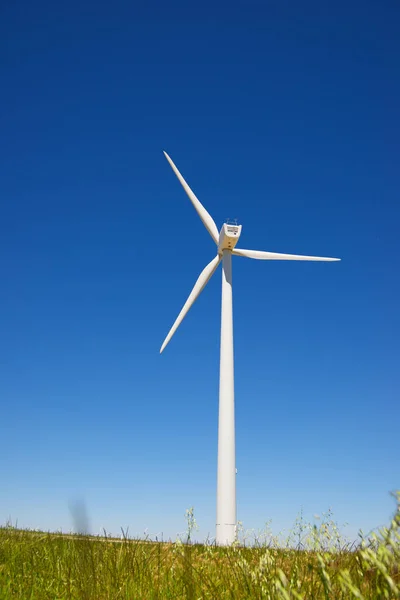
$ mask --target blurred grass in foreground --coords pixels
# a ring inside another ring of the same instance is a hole
[[[400,598],[400,491],[395,496],[398,507],[389,526],[351,546],[343,541],[329,512],[318,526],[307,524],[300,518],[284,544],[271,536],[267,531],[253,539],[249,546],[245,539],[229,548],[216,547],[212,544],[192,544],[190,540],[196,525],[192,509],[187,512],[188,529],[185,539],[167,543],[129,539],[116,540],[105,535],[101,537],[56,534],[19,530],[10,526],[0,528],[0,599],[47,600],[162,600],[166,599],[211,600],[227,599],[338,600],[353,598],[371,600]]]

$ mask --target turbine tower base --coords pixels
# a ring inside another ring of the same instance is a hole
[[[228,546],[232,544],[236,540],[237,532],[237,528],[236,524],[220,524],[216,523],[216,541],[217,545],[224,546]]]

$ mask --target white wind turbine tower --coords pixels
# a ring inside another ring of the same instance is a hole
[[[237,248],[236,245],[241,233],[241,225],[223,224],[220,233],[213,219],[189,187],[168,154],[163,152],[206,228],[217,246],[217,255],[202,271],[182,309],[162,345],[160,353],[164,350],[187,313],[210,279],[222,260],[223,265],[222,278],[221,326],[218,440],[217,499],[216,530],[216,542],[220,545],[228,545],[234,542],[236,535],[236,475],[235,452],[234,383],[233,330],[232,305],[232,255],[263,260],[337,261],[341,259],[285,254]]]

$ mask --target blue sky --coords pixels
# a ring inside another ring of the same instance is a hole
[[[211,240],[162,154],[165,148],[219,226],[229,216],[243,224],[241,246],[264,250],[342,257],[342,263],[272,263],[237,258],[233,260],[238,492],[238,517],[248,529],[272,520],[275,532],[289,527],[302,507],[308,518],[331,507],[339,523],[348,522],[349,535],[386,523],[395,506],[388,492],[400,488],[398,464],[399,444],[399,175],[399,8],[396,2],[282,2],[189,4],[157,3],[141,8],[130,2],[52,2],[2,3],[0,23],[1,64],[0,225],[0,404],[0,523],[11,517],[22,526],[69,530],[73,526],[68,506],[72,499],[84,498],[93,532],[129,527],[131,534],[147,532],[172,537],[184,529],[184,509],[194,505],[201,535],[214,534],[215,508],[221,271],[214,276],[161,357],[158,349],[202,269],[216,253]]]

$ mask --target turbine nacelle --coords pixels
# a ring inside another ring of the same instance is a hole
[[[218,254],[222,254],[224,250],[233,250],[236,245],[239,238],[241,234],[242,226],[228,223],[224,223],[222,227],[219,235],[218,248]]]

